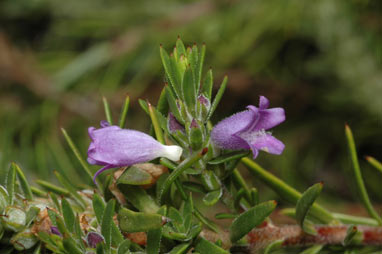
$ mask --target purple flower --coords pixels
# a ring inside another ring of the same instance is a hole
[[[94,248],[96,248],[98,243],[103,242],[101,241],[105,241],[104,240],[103,236],[95,232],[89,232],[86,237],[86,241],[87,241],[89,247]]]
[[[51,226],[50,229],[51,229],[51,233],[53,233],[54,234],[62,237],[62,235],[56,226]]]
[[[256,158],[258,154],[258,150],[262,150],[274,154],[281,154],[284,148],[284,144],[273,136],[267,130],[281,123],[285,120],[285,113],[283,108],[274,108],[268,109],[269,101],[266,97],[260,96],[259,108],[251,105],[247,106],[247,110],[235,114],[219,122],[213,129],[211,133],[211,137],[215,145],[221,148],[233,150],[245,149],[252,150],[253,158]]]
[[[178,146],[169,146],[163,145],[147,134],[135,130],[123,129],[117,126],[110,126],[107,122],[103,121],[99,130],[94,127],[90,127],[88,131],[91,141],[88,150],[88,163],[105,166],[95,173],[94,177],[94,181],[99,174],[106,170],[111,168],[129,166],[134,164],[146,162],[154,159],[158,157],[164,157],[174,161],[179,160],[182,153],[182,148]]]

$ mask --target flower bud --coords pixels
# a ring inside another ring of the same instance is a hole
[[[3,225],[6,230],[10,230],[16,232],[20,231],[25,225],[26,221],[26,216],[25,212],[21,209],[16,207],[11,206],[7,206],[4,211],[3,215],[0,218]]]
[[[90,127],[88,131],[92,141],[89,146],[88,151],[88,162],[91,164],[101,165],[105,167],[95,173],[94,179],[105,170],[112,168],[130,166],[134,164],[150,161],[159,157],[164,157],[174,161],[179,160],[183,150],[178,146],[169,146],[163,145],[147,134],[134,130],[122,129],[117,126],[107,126],[103,128],[97,129]]]
[[[96,248],[98,243],[103,242],[101,241],[105,241],[104,240],[103,236],[95,232],[89,232],[86,237],[86,239],[88,246],[92,248]]]

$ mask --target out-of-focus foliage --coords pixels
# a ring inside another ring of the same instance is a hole
[[[127,92],[132,99],[127,126],[142,129],[150,123],[136,102],[138,98],[156,101],[164,81],[158,50],[160,42],[168,49],[178,34],[188,44],[205,42],[207,46],[207,67],[211,66],[217,75],[215,83],[219,85],[225,73],[229,76],[228,88],[215,115],[222,117],[242,109],[249,104],[257,104],[259,95],[265,95],[272,101],[272,105],[286,108],[287,122],[273,133],[286,144],[286,150],[279,159],[263,154],[258,159],[269,168],[277,168],[283,179],[302,190],[318,180],[325,181],[327,187],[346,198],[352,197],[343,177],[351,166],[346,153],[343,125],[346,121],[352,126],[361,156],[368,155],[381,159],[382,143],[382,109],[381,32],[381,10],[379,1],[355,0],[287,1],[279,0],[235,1],[166,1],[36,0],[2,0],[0,6],[0,180],[4,179],[6,167],[13,159],[30,170],[28,176],[50,179],[53,168],[76,180],[78,166],[70,153],[64,153],[68,148],[63,141],[58,127],[65,126],[79,146],[80,151],[85,151],[89,142],[86,132],[88,125],[96,125],[104,117],[100,97],[107,96],[113,109],[120,109]],[[382,200],[380,189],[381,177],[366,164],[362,165],[373,197]]]

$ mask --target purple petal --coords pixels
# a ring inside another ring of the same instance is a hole
[[[103,236],[95,232],[89,232],[86,237],[86,241],[87,241],[89,247],[94,248],[96,248],[98,243],[103,242],[101,241],[105,241],[104,240]]]
[[[270,108],[272,109],[268,109],[260,110],[260,116],[258,121],[254,129],[252,130],[267,130],[276,126],[285,121],[285,112],[283,108]]]
[[[88,163],[105,166],[95,174],[94,180],[99,174],[108,169],[116,167],[130,166],[134,164],[146,162],[154,159],[158,157],[165,157],[171,160],[179,160],[182,153],[182,148],[175,146],[167,146],[163,145],[147,134],[133,130],[122,129],[117,126],[110,126],[98,129],[89,128],[89,134],[92,140],[89,146],[88,153]]]
[[[257,149],[258,150],[261,150],[269,153],[274,154],[280,155],[283,151],[285,147],[285,145],[280,141],[271,135],[272,134],[261,132],[257,132],[259,133],[255,133],[249,134],[246,138],[243,134],[243,138],[246,139],[251,148],[253,152],[254,157],[255,159],[258,153]]]
[[[259,103],[259,108],[262,109],[267,109],[269,106],[269,101],[266,97],[262,96],[260,96]]]
[[[116,166],[111,165],[108,165],[104,167],[97,171],[94,176],[93,179],[94,184],[97,184],[96,181],[97,176],[106,170],[110,169]],[[88,160],[89,162],[89,159]]]
[[[247,143],[242,140],[237,134],[249,128],[253,123],[257,121],[257,115],[255,111],[251,110],[247,110],[235,114],[219,122],[213,129],[211,133],[211,137],[215,145],[219,146],[220,148],[229,149],[249,149]]]

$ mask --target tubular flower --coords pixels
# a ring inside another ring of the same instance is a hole
[[[88,150],[88,156],[87,161],[91,164],[104,166],[103,168],[96,172],[93,179],[94,183],[97,176],[104,171],[111,168],[128,166],[149,161],[159,157],[164,157],[174,161],[179,160],[182,153],[182,148],[178,146],[169,146],[163,145],[150,136],[139,131],[127,129],[122,129],[117,126],[110,126],[106,121],[102,121],[100,130],[94,127],[90,127],[88,131],[91,141]]]
[[[223,149],[236,150],[245,149],[252,150],[253,158],[257,158],[259,149],[273,154],[281,154],[285,146],[283,143],[271,135],[267,130],[281,123],[285,120],[285,113],[283,108],[272,108],[268,109],[269,101],[266,97],[260,96],[259,108],[251,105],[247,106],[247,110],[235,114],[219,122],[213,129],[211,133],[211,137],[215,145]]]

